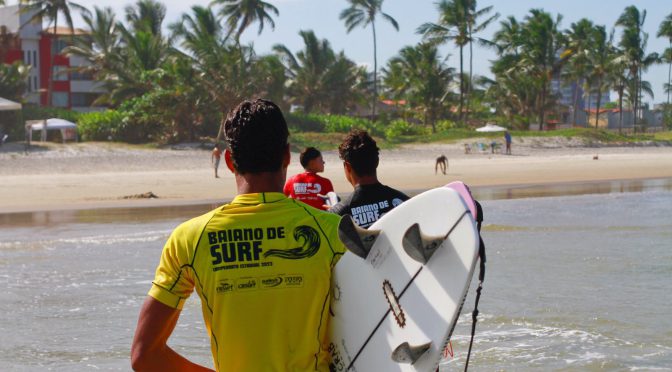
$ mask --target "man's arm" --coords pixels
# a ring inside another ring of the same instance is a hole
[[[179,317],[180,311],[165,305],[152,297],[148,296],[141,309],[131,351],[131,361],[133,370],[138,371],[213,371],[207,368],[194,364],[174,351],[167,345],[167,341],[174,329]]]

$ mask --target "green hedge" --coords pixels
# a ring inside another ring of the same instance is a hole
[[[111,110],[81,114],[78,121],[79,134],[82,141],[103,141],[110,140],[123,141],[126,139],[120,136],[123,133],[125,124],[125,115],[119,111]]]

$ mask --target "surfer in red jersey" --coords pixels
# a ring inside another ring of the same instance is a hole
[[[324,172],[324,162],[321,152],[314,147],[307,147],[300,155],[300,162],[305,171],[290,178],[286,183],[283,190],[285,195],[319,209],[328,209],[322,196],[330,192],[334,191],[331,181],[328,179],[320,176],[316,173]]]

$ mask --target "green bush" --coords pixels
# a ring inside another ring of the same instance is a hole
[[[290,129],[299,132],[324,132],[324,121],[321,115],[310,114],[296,113],[290,113],[286,115],[286,120]]]
[[[119,135],[124,131],[125,121],[125,115],[119,111],[111,110],[81,114],[78,121],[78,127],[80,138],[84,141],[98,141],[113,140],[121,141],[126,140]]]
[[[440,120],[436,122],[436,131],[439,132],[444,132],[449,130],[454,129],[459,127],[456,122],[449,120]]]
[[[425,128],[420,126],[411,124],[403,120],[394,120],[387,126],[384,133],[386,138],[391,141],[395,141],[399,140],[403,136],[407,136],[425,134]]]

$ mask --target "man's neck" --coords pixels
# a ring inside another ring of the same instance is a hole
[[[369,185],[376,184],[379,182],[377,178],[377,175],[369,175],[365,176],[355,176],[353,180],[353,185],[354,187],[359,186],[364,186]]]
[[[240,174],[236,173],[235,176],[238,194],[260,193],[265,192],[278,192],[282,193],[285,181],[285,176],[284,172],[263,172],[261,173],[252,173]]]

